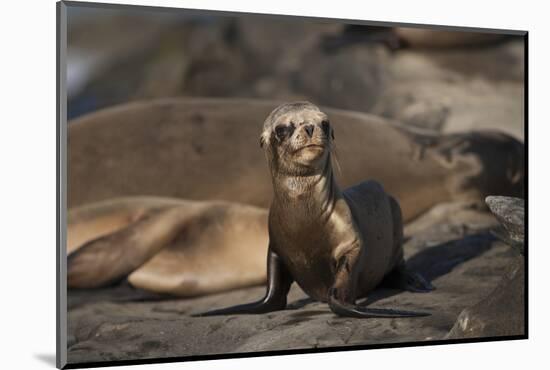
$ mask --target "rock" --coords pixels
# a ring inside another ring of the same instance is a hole
[[[345,25],[338,23],[297,20],[289,18],[252,17],[235,18],[234,24],[233,43],[237,45],[250,62],[251,65],[255,65],[263,74],[272,73],[283,75],[301,70],[305,62],[302,58],[313,50],[319,50],[321,41],[326,37],[342,33]]]
[[[511,246],[521,254],[513,259],[506,273],[502,278],[499,284],[489,296],[473,306],[464,310],[446,338],[471,338],[500,336],[523,335],[525,331],[525,310],[524,289],[525,285],[524,250],[524,199],[500,196],[490,196],[485,199],[488,206],[505,230],[496,233],[503,241]]]
[[[487,228],[496,226],[497,222],[491,214],[460,207],[449,207],[447,216],[440,220],[435,216],[432,225],[425,219],[421,227],[410,227],[415,231],[409,238],[405,247],[406,258],[410,266],[419,271],[436,286],[436,290],[427,294],[416,294],[381,288],[372,293],[366,302],[374,307],[388,307],[428,311],[432,316],[417,318],[393,319],[355,319],[334,316],[326,304],[311,301],[295,284],[290,291],[288,310],[259,315],[223,316],[194,318],[189,315],[215,307],[222,307],[257,299],[264,293],[264,287],[249,288],[193,299],[176,299],[166,296],[149,298],[138,290],[123,286],[95,291],[69,291],[68,332],[76,338],[76,343],[68,348],[68,363],[119,360],[276,350],[435,340],[443,339],[453,326],[459,314],[495,289],[514,257],[511,249],[488,233]]]
[[[73,335],[69,335],[67,339],[67,346],[70,347],[72,347],[75,343],[76,345],[76,337]]]
[[[341,49],[336,53],[327,54],[314,50],[306,56],[293,76],[293,86],[295,91],[320,104],[338,108],[369,112],[379,99],[387,84],[388,70],[386,64],[390,63],[388,52],[384,46],[367,44],[368,45],[354,45]]]
[[[519,37],[500,44],[476,48],[457,48],[450,50],[403,49],[394,53],[385,62],[385,82],[374,105],[368,111],[391,119],[395,119],[410,125],[449,133],[460,132],[471,129],[497,129],[508,133],[517,138],[523,138],[524,122],[524,77],[523,42]],[[362,109],[354,107],[357,111]]]
[[[243,87],[252,84],[259,72],[260,66],[252,63],[246,56],[239,45],[234,42],[234,22],[230,19],[219,19],[205,24],[187,24],[189,35],[178,47],[185,53],[188,62],[186,71],[181,80],[180,89],[171,94],[165,94],[164,96],[186,95],[191,96],[238,96]]]
[[[473,306],[462,311],[453,327],[446,338],[450,339],[524,335],[525,333],[525,309],[524,290],[525,284],[524,261],[523,256],[518,256],[512,262],[507,272],[502,279],[499,284],[489,296]]]
[[[155,18],[144,12],[129,12],[123,9],[108,9],[76,7],[68,6],[68,18],[69,22],[67,63],[68,97],[72,98],[81,93],[87,84],[99,78],[115,64],[123,60],[141,59],[150,50],[152,45],[159,39],[163,30],[172,27],[177,18],[174,14],[166,13],[158,13]]]
[[[486,202],[490,209],[504,228],[504,232],[498,232],[498,235],[501,239],[515,248],[522,254],[524,253],[524,234],[525,230],[524,221],[524,200],[519,198],[500,196],[487,196]]]

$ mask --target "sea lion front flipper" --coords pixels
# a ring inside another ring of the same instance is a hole
[[[377,308],[369,308],[362,306],[356,305],[353,298],[351,298],[344,293],[342,293],[342,289],[336,287],[332,287],[329,292],[328,303],[331,310],[337,315],[345,317],[368,318],[383,318],[406,317],[414,317],[429,316],[429,313],[400,310]]]
[[[333,284],[328,293],[328,303],[331,310],[337,315],[346,317],[367,318],[382,318],[405,317],[415,317],[428,316],[429,313],[399,310],[376,308],[369,308],[355,304],[356,297],[354,293],[353,271],[359,259],[360,251],[352,246],[348,251],[336,260],[335,273],[335,279]]]
[[[331,296],[329,298],[329,307],[337,315],[345,317],[366,318],[386,318],[409,317],[418,317],[429,316],[429,313],[400,310],[377,308],[369,308],[352,304],[348,304],[338,300]]]
[[[268,282],[265,297],[256,302],[229,307],[192,315],[194,317],[237,314],[259,314],[285,309],[287,302],[287,295],[293,280],[293,278],[280,258],[271,247],[268,249],[267,274]]]

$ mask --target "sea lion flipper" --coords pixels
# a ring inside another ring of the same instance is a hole
[[[86,242],[83,246],[68,255],[67,260],[67,285],[72,288],[97,288],[110,285],[123,279],[153,257],[158,252],[166,246],[178,235],[184,230],[184,226],[192,219],[203,212],[203,205],[192,207],[183,205],[163,207],[145,212],[136,220],[119,230]]]
[[[329,307],[337,315],[345,317],[366,318],[386,318],[409,317],[416,317],[429,316],[429,313],[400,310],[377,308],[369,308],[360,306],[353,304],[347,304],[331,297],[329,299]]]
[[[222,315],[237,314],[258,314],[285,309],[287,302],[287,295],[293,280],[293,279],[280,257],[276,254],[270,246],[268,250],[267,272],[268,278],[267,290],[264,298],[256,302],[234,306],[226,308],[208,311],[191,316],[195,317]]]
[[[211,316],[226,315],[249,314],[260,314],[283,309],[286,305],[286,302],[283,307],[275,301],[267,299],[265,297],[261,300],[256,302],[234,306],[220,309],[213,310],[197,314],[190,315],[193,317],[200,317]]]
[[[335,282],[333,287],[329,290],[328,297],[328,303],[330,308],[335,314],[346,317],[367,318],[381,318],[404,317],[415,317],[428,316],[428,313],[389,309],[375,308],[369,308],[355,304],[355,299],[350,288],[352,284],[350,274],[345,272],[350,270],[353,265],[353,261],[357,259],[353,252],[349,253],[339,259],[336,269],[337,269]]]

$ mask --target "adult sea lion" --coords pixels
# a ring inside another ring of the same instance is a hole
[[[282,105],[274,110],[265,121],[260,141],[265,150],[271,174],[274,195],[269,213],[268,282],[265,297],[257,302],[207,312],[202,315],[237,314],[248,313],[257,314],[286,308],[286,295],[294,281],[312,298],[328,303],[332,311],[339,315],[355,317],[398,317],[421,316],[426,314],[406,311],[367,308],[355,304],[356,299],[363,297],[389,275],[400,287],[415,291],[429,291],[433,288],[420,275],[408,271],[404,262],[402,245],[403,227],[400,207],[396,200],[385,192],[380,184],[375,181],[365,181],[342,192],[336,184],[331,161],[333,133],[327,115],[309,102],[296,102]]]
[[[68,287],[73,288],[94,288],[108,285],[126,277],[133,286],[155,292],[183,296],[195,296],[259,284],[265,282],[265,263],[268,239],[267,228],[267,210],[251,206],[218,201],[188,201],[176,199],[155,197],[129,197],[99,202],[70,210],[68,218]]]
[[[173,98],[126,104],[92,113],[70,122],[68,129],[68,208],[122,196],[151,195],[197,200],[217,199],[254,205],[268,208],[272,194],[269,176],[257,144],[257,125],[281,102],[246,99]],[[496,132],[476,132],[448,135],[434,135],[409,130],[400,125],[369,114],[322,108],[330,117],[339,135],[337,153],[342,172],[337,173],[341,186],[350,186],[363,180],[366,175],[376,178],[400,203],[406,222],[440,202],[471,200],[482,204],[486,195],[501,195],[522,196],[524,145],[512,137]]]

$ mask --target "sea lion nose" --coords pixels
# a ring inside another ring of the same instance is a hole
[[[309,137],[311,138],[313,134],[314,129],[314,125],[306,125],[305,124],[304,129]]]

